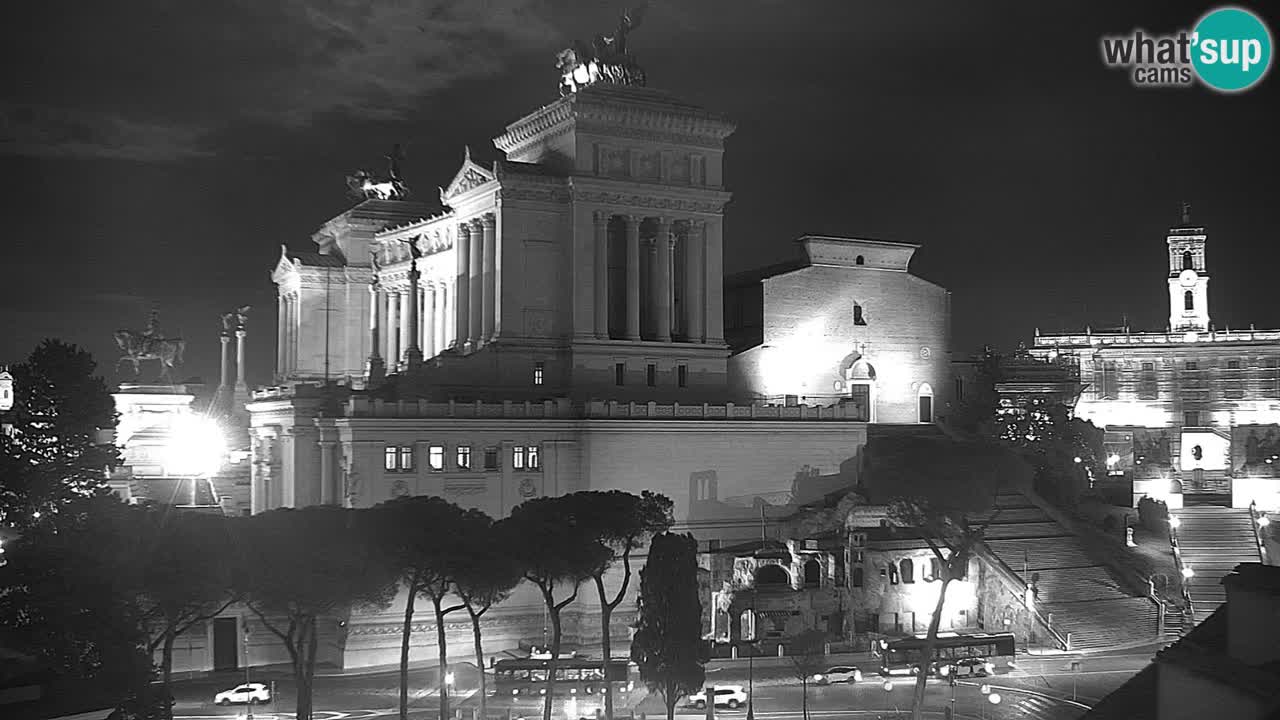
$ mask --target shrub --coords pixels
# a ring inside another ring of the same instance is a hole
[[[1140,500],[1138,507],[1139,519],[1142,526],[1151,531],[1158,532],[1166,528],[1169,515],[1167,504],[1163,501],[1155,500],[1149,497],[1145,497]]]

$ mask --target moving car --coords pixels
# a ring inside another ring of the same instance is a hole
[[[743,687],[739,685],[715,686],[715,694],[714,705],[718,707],[726,706],[731,709],[735,709],[747,703],[747,694]],[[689,696],[687,703],[699,709],[705,709],[708,703],[705,689]]]
[[[248,704],[271,702],[270,688],[262,683],[244,683],[232,689],[217,693],[214,700],[215,704],[222,705],[229,705],[233,703]]]
[[[971,657],[938,664],[935,672],[940,677],[963,677],[970,676],[985,677],[994,673],[994,664],[989,662],[984,658]]]
[[[812,681],[817,684],[823,685],[846,682],[856,682],[862,680],[862,672],[855,666],[835,666],[822,673],[817,673],[812,677]]]

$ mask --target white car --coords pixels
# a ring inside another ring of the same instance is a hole
[[[269,687],[262,683],[245,683],[234,688],[216,694],[214,702],[219,705],[229,705],[235,703],[243,704],[268,703],[271,699]]]
[[[746,704],[748,697],[744,687],[736,685],[715,686],[715,696],[714,705],[718,707],[726,706],[732,710]],[[708,703],[705,689],[688,697],[688,704],[700,709],[705,709]]]
[[[856,682],[862,680],[862,673],[856,666],[837,666],[829,669],[824,673],[818,673],[812,676],[812,682],[821,685],[840,683]]]

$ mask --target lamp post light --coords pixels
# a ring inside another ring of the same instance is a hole
[[[1195,575],[1194,571],[1191,566],[1187,565],[1182,567],[1181,572],[1182,576],[1186,579],[1190,579]]]

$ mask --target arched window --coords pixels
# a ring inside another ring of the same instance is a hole
[[[862,567],[857,567],[853,569],[852,576],[852,586],[855,588],[861,588],[864,584],[864,571]]]
[[[937,557],[932,557],[930,560],[929,576],[926,580],[941,580],[942,578],[941,564]]]
[[[786,586],[790,584],[790,579],[785,569],[778,565],[764,565],[757,569],[755,575],[755,582],[757,586]]]
[[[1194,265],[1193,254],[1189,251],[1185,251],[1182,256],[1183,262],[1183,270],[1194,269]]]
[[[1189,290],[1184,292],[1184,306],[1185,310],[1189,311],[1194,310],[1194,304],[1193,293]]]
[[[853,310],[854,324],[860,326],[864,326],[867,324],[863,314],[863,307],[855,303]]]
[[[861,266],[865,264],[864,256],[858,255],[855,259],[855,265]]]
[[[817,559],[811,559],[803,566],[804,580],[805,587],[815,587],[821,585],[821,565]]]
[[[902,560],[899,564],[900,572],[903,583],[912,583],[915,581],[914,572],[914,565],[911,559],[907,558]]]

